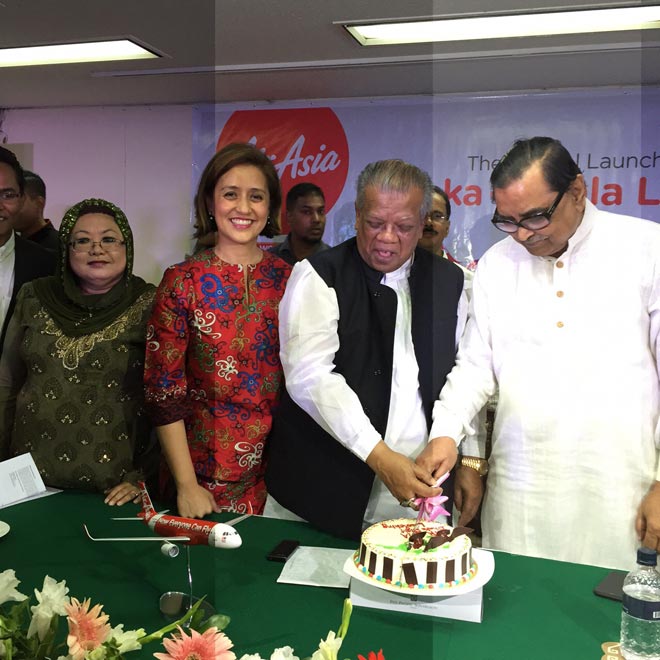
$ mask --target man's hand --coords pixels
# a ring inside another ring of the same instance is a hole
[[[642,501],[637,511],[636,530],[639,538],[643,546],[654,549],[660,553],[660,481],[655,481]]]
[[[191,518],[201,518],[210,513],[220,511],[211,493],[196,483],[183,487],[179,486],[177,492],[177,507],[180,516]]]
[[[400,502],[419,497],[431,497],[441,493],[443,489],[432,486],[436,481],[429,470],[415,464],[412,460],[401,454],[391,449],[381,440],[368,456],[366,461],[369,466],[387,487],[395,498]]]
[[[483,478],[473,468],[459,466],[455,472],[454,495],[454,500],[456,508],[461,512],[458,522],[458,526],[464,526],[474,519],[476,514],[484,492]]]
[[[458,453],[456,444],[454,440],[448,437],[438,437],[430,440],[424,449],[416,459],[416,464],[430,472],[436,480],[444,474],[452,469],[457,461]]]

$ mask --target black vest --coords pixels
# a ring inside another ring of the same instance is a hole
[[[321,428],[284,391],[274,416],[268,447],[266,482],[268,491],[280,504],[321,529],[338,536],[359,539],[364,515],[375,475],[367,465]],[[380,284],[382,273],[371,269],[359,255],[354,237],[336,247],[310,257],[310,263],[327,285],[335,290],[339,308],[338,332],[340,347],[335,356],[335,372],[342,374],[349,386],[358,395],[365,413],[377,431],[384,437],[389,411],[397,298],[391,287]],[[419,370],[419,386],[429,429],[433,405],[455,360],[455,338],[458,302],[462,291],[463,273],[455,264],[417,248],[409,279],[412,310],[412,337]],[[443,483],[444,494],[452,496],[453,479]]]

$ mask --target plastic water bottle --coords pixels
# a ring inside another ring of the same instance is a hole
[[[626,660],[660,660],[660,575],[656,569],[657,559],[657,552],[648,548],[639,548],[637,555],[637,567],[626,576],[623,585],[623,607],[621,625],[621,652]]]

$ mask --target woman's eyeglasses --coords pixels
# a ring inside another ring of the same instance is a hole
[[[107,236],[98,241],[92,241],[90,238],[84,237],[72,240],[69,244],[74,252],[88,252],[93,249],[95,245],[99,245],[105,252],[113,252],[118,250],[125,245],[125,242],[116,238]]]

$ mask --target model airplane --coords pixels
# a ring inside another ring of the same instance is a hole
[[[233,526],[251,514],[242,515],[226,523],[218,523],[211,521],[174,516],[156,512],[144,483],[139,481],[142,503],[142,511],[139,516],[159,537],[126,537],[98,538],[91,535],[86,525],[83,526],[88,537],[94,541],[157,541],[162,543],[161,552],[170,557],[176,557],[179,553],[179,548],[175,543],[182,543],[188,545],[208,545],[215,548],[232,549],[240,547],[243,541]]]

